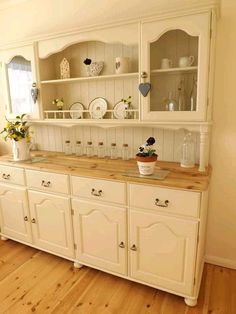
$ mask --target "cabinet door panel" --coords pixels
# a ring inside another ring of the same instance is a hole
[[[76,230],[76,241],[78,245],[77,257],[79,261],[94,265],[94,266],[126,275],[127,260],[126,245],[126,213],[125,209],[101,205],[99,204],[73,200],[72,206],[75,211],[74,225]],[[120,247],[119,244],[122,246],[122,241],[125,247]]]
[[[35,50],[33,44],[23,46],[5,50],[0,52],[0,59],[3,63],[4,91],[4,96],[5,106],[6,112],[9,118],[15,118],[16,115],[20,114],[27,113],[28,118],[37,119],[40,117],[40,111],[38,99],[34,104],[31,94],[31,88],[33,82],[38,83],[35,58]]]
[[[210,13],[203,13],[164,20],[144,22],[142,25],[141,36],[141,71],[147,73],[147,77],[146,81],[151,83],[152,88],[149,94],[145,97],[141,96],[142,116],[143,120],[174,121],[200,121],[206,119],[207,97],[210,32]]]
[[[130,250],[131,268],[131,276],[136,279],[148,282],[151,284],[182,293],[190,294],[192,290],[194,277],[196,245],[198,228],[198,222],[179,219],[133,210],[131,210],[130,219],[130,247],[136,245],[136,251]]]
[[[74,255],[72,229],[71,213],[70,204],[69,198],[51,195],[44,193],[29,191],[29,197],[31,218],[33,235],[34,242],[38,247],[63,255],[71,257]]]
[[[0,184],[0,209],[1,229],[1,233],[7,236],[12,237],[19,240],[27,242],[32,242],[29,212],[27,202],[26,190],[22,188],[13,187],[6,185]]]

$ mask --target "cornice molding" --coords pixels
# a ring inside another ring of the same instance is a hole
[[[173,9],[173,5],[169,5],[164,8],[160,9],[155,12],[137,17],[121,19],[116,20],[111,23],[101,23],[78,27],[80,28],[72,28],[65,31],[54,32],[46,34],[40,34],[36,36],[26,38],[23,40],[11,41],[0,46],[0,50],[4,50],[27,45],[34,43],[32,42],[47,40],[64,36],[67,36],[79,33],[88,32],[93,30],[96,28],[97,30],[111,27],[115,27],[127,24],[140,23],[144,23],[154,19],[159,20],[192,14],[202,13],[202,12],[211,10],[215,10],[217,16],[219,16],[219,8],[220,0],[211,0],[207,1],[203,0],[193,4],[185,4],[177,8]],[[29,0],[10,0],[10,2],[17,3]]]

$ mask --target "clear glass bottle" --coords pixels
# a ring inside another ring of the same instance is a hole
[[[177,111],[178,109],[176,101],[174,100],[172,96],[172,92],[169,92],[169,94],[168,98],[166,102],[166,110],[169,111]]]
[[[197,103],[197,82],[196,78],[193,78],[193,85],[190,96],[190,110],[192,111],[196,111]]]
[[[183,80],[181,80],[179,85],[178,88],[178,110],[181,111],[185,111],[186,109],[186,102],[185,89]]]
[[[123,144],[122,151],[122,159],[125,160],[129,160],[129,149],[128,144]]]
[[[64,149],[65,155],[71,155],[72,153],[72,149],[71,145],[70,140],[66,140],[65,142]]]
[[[103,142],[99,142],[98,144],[97,153],[98,158],[104,158],[105,156],[105,148]]]
[[[190,168],[194,167],[195,165],[195,144],[192,138],[192,134],[190,132],[185,135],[184,140],[182,146],[182,152],[181,163],[181,167]]]
[[[82,156],[83,154],[83,147],[81,141],[76,141],[75,150],[76,157],[77,156]]]
[[[116,143],[111,143],[110,154],[110,158],[113,159],[117,159],[118,158],[117,154],[117,150]]]
[[[93,155],[93,149],[92,142],[90,141],[87,142],[86,153],[87,157],[92,157]]]

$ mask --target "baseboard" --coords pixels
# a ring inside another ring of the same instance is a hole
[[[212,256],[209,255],[205,256],[205,262],[219,266],[220,266],[232,269],[236,269],[236,260],[232,260],[218,257],[216,256]]]

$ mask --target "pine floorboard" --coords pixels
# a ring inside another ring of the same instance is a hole
[[[191,308],[185,305],[183,298],[143,285],[139,284],[87,267],[74,270],[72,262],[10,240],[7,241],[0,241],[0,314],[25,314],[29,313],[52,314],[67,314],[71,313],[92,314],[236,314],[236,270],[205,264],[203,278],[197,307]]]

